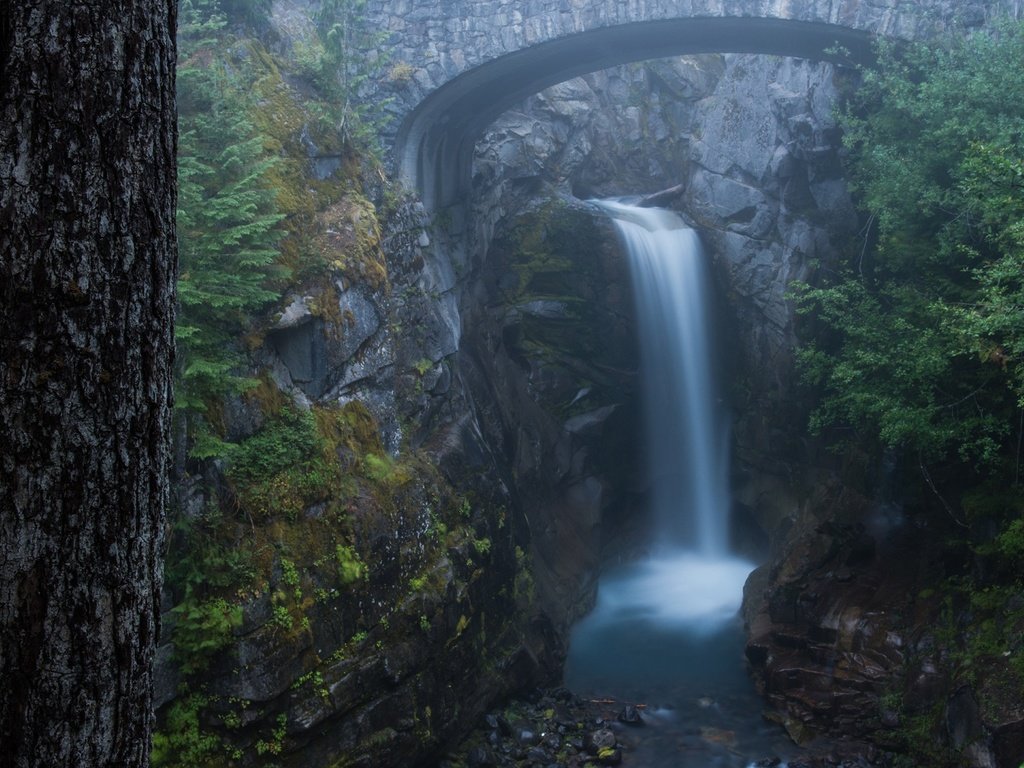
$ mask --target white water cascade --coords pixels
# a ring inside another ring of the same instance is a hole
[[[599,204],[612,218],[628,254],[634,293],[640,350],[648,461],[654,529],[651,559],[634,567],[634,572],[623,583],[605,579],[601,596],[607,601],[625,598],[631,605],[644,607],[651,616],[671,616],[702,625],[735,615],[742,595],[742,585],[752,567],[729,553],[728,416],[722,403],[714,365],[710,305],[711,283],[698,235],[671,211],[602,200]],[[626,596],[617,594],[622,587],[630,593]]]
[[[596,607],[572,632],[565,682],[578,692],[649,704],[648,722],[657,724],[658,716],[690,727],[705,721],[707,733],[747,733],[752,740],[761,739],[760,704],[745,674],[742,657],[742,633],[737,616],[745,580],[754,567],[729,551],[728,419],[715,373],[710,307],[711,283],[697,235],[673,212],[604,201],[596,203],[612,217],[628,255],[635,296],[643,389],[653,535],[647,558],[609,571],[600,578]],[[711,740],[696,737],[692,758],[682,759],[674,746],[668,754],[649,739],[642,748],[651,750],[644,764],[682,766],[744,766],[740,743],[723,750]],[[690,738],[668,726],[664,737],[673,743]]]
[[[729,511],[727,418],[720,401],[713,368],[709,304],[710,284],[698,236],[673,213],[664,209],[641,208],[605,201],[601,206],[612,216],[629,256],[639,332],[650,477],[659,548],[685,548],[708,558],[721,558],[728,551],[728,515]]]

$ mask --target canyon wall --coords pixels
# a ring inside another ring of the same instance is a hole
[[[252,372],[263,376],[255,396],[233,398],[223,413],[224,432],[236,443],[268,448],[275,430],[299,429],[307,413],[329,469],[327,493],[284,487],[248,488],[223,464],[181,460],[180,499],[184,521],[217,529],[221,549],[203,556],[230,564],[232,548],[251,551],[244,589],[220,590],[224,612],[190,603],[188,574],[167,591],[158,703],[163,732],[182,732],[245,765],[322,766],[428,764],[497,698],[557,679],[569,627],[590,605],[601,559],[643,548],[643,480],[632,305],[625,265],[609,226],[586,198],[673,191],[662,198],[698,229],[714,267],[720,323],[717,341],[727,352],[734,431],[735,542],[745,553],[772,559],[747,585],[748,657],[775,714],[797,740],[837,730],[868,738],[899,719],[880,705],[893,680],[907,670],[906,633],[886,618],[925,574],[910,566],[885,590],[885,558],[903,550],[880,548],[879,501],[806,434],[808,404],[793,363],[798,323],[787,290],[860,247],[858,220],[842,177],[840,140],[831,113],[851,74],[830,65],[769,56],[712,54],[627,65],[562,82],[500,116],[475,148],[471,199],[433,214],[374,170],[323,205],[311,222],[327,272],[295,288],[249,340]],[[282,46],[308,26],[307,4],[281,1],[274,9]],[[257,490],[273,510],[227,522],[209,512]],[[330,179],[338,163],[307,140],[310,185]],[[205,621],[220,628],[217,647],[182,652]],[[936,686],[935,660],[921,652],[922,690]],[[302,102],[303,82],[283,79],[291,100]],[[313,456],[303,482],[324,469]]]

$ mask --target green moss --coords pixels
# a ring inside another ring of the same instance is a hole
[[[414,577],[409,580],[409,587],[411,592],[415,593],[422,592],[426,587],[428,583],[428,578],[424,575],[418,577]]]
[[[394,490],[410,483],[414,477],[414,473],[406,463],[396,461],[386,454],[377,454],[369,453],[362,457],[362,471],[365,477],[382,488]]]
[[[380,454],[384,453],[377,421],[363,403],[353,400],[340,409],[321,406],[315,406],[312,411],[318,433],[322,441],[322,447],[325,457],[337,457],[338,451],[344,451],[356,457],[367,453]]]
[[[307,685],[311,686],[320,698],[326,700],[330,700],[330,692],[320,670],[312,670],[296,679],[291,686],[292,690],[297,690]]]
[[[560,201],[551,200],[538,210],[521,217],[503,246],[511,253],[510,263],[518,276],[518,288],[512,298],[517,301],[533,298],[544,298],[563,301],[575,304],[582,301],[577,293],[580,268],[586,269],[593,254],[602,246],[590,214],[570,208]]]
[[[388,727],[370,734],[365,743],[371,747],[381,747],[392,743],[398,736],[397,730]]]
[[[273,605],[271,613],[271,622],[279,628],[287,632],[293,628],[294,623],[290,611],[283,605]]]
[[[255,519],[275,518],[295,521],[304,509],[318,502],[339,501],[352,490],[352,470],[357,467],[363,476],[379,485],[400,486],[408,482],[412,476],[406,467],[395,462],[383,452],[376,421],[362,403],[353,402],[340,409],[317,405],[309,412],[285,405],[270,418],[260,431],[230,449],[227,476],[243,509]]]
[[[385,256],[381,248],[381,231],[375,208],[366,198],[352,191],[348,191],[341,198],[324,209],[317,217],[317,236],[315,240],[315,255],[321,268],[342,272],[349,280],[360,283],[377,292],[386,293],[389,289],[389,280]]]
[[[295,564],[290,560],[286,558],[281,558],[282,578],[285,584],[294,587],[298,587],[300,583],[300,578]]]
[[[516,569],[516,573],[514,585],[515,597],[518,603],[532,602],[535,591],[535,586],[530,567],[529,559],[525,552],[518,546],[515,547]]]
[[[365,565],[361,560],[357,552],[351,547],[346,545],[338,544],[335,549],[335,558],[338,570],[338,576],[343,584],[348,584],[360,579],[367,573],[367,569]]]

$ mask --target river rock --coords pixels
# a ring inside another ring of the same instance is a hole
[[[592,754],[597,754],[604,749],[614,748],[617,744],[617,738],[612,730],[606,728],[602,728],[597,730],[591,731],[587,734],[584,740],[584,747],[586,751]]]
[[[645,725],[645,722],[639,711],[635,705],[629,704],[622,709],[617,716],[617,720],[624,724],[636,727]]]
[[[467,757],[467,765],[471,768],[492,768],[497,765],[493,752],[485,746],[478,746],[471,749]]]

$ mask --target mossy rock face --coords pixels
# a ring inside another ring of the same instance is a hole
[[[280,209],[288,215],[281,259],[291,270],[291,284],[248,339],[256,385],[218,417],[224,452],[216,461],[191,462],[186,507],[173,538],[167,592],[162,679],[177,685],[160,696],[156,767],[390,765],[417,764],[465,726],[464,721],[509,687],[503,659],[516,653],[531,660],[532,669],[515,671],[517,684],[531,679],[538,662],[526,636],[528,607],[515,588],[521,570],[507,513],[513,504],[492,462],[454,480],[440,471],[441,456],[453,466],[463,464],[463,444],[431,435],[420,397],[396,406],[400,389],[429,379],[431,408],[465,411],[445,357],[455,353],[451,343],[421,331],[447,323],[435,318],[437,299],[423,290],[422,219],[392,191],[392,221],[382,221],[359,174],[363,164],[318,132],[309,101],[279,62],[256,43],[239,43],[235,60],[251,74],[263,106],[268,150],[281,155],[272,179]],[[298,329],[324,370],[316,386],[289,380],[282,336]],[[303,137],[343,159],[333,176],[317,179]],[[439,452],[418,449],[401,437],[419,429]],[[293,324],[276,325],[294,304]],[[437,386],[447,369],[448,385]]]
[[[537,592],[552,601],[547,609],[558,627],[566,626],[587,600],[589,571],[595,564],[599,545],[595,526],[613,506],[629,508],[623,501],[637,469],[636,371],[638,363],[628,265],[609,221],[596,207],[553,194],[536,198],[521,214],[506,222],[493,243],[479,275],[478,289],[483,296],[466,320],[465,346],[482,362],[479,379],[470,368],[469,379],[478,392],[477,400],[494,404],[480,411],[492,445],[503,445],[535,529],[547,533],[532,540]]]
[[[347,756],[386,765],[418,760],[461,727],[460,714],[484,703],[508,684],[500,671],[503,657],[523,644],[516,591],[517,563],[499,496],[460,495],[441,477],[428,457],[411,451],[394,458],[384,453],[377,424],[365,406],[352,401],[343,408],[316,407],[305,417],[289,416],[290,405],[268,416],[269,439],[259,432],[249,440],[264,450],[227,474],[228,489],[236,483],[238,510],[195,522],[184,543],[234,555],[245,567],[226,570],[217,587],[207,585],[202,592],[238,606],[244,618],[235,626],[233,640],[211,651],[185,680],[187,689],[202,694],[198,720],[204,739],[213,738],[217,754],[236,755],[237,765],[260,765],[269,749],[281,766],[329,765]],[[316,494],[296,497],[298,507],[258,490],[266,482],[280,489],[280,473],[317,473]],[[166,716],[161,718],[161,743],[175,745],[191,737]],[[299,448],[280,472],[270,445],[279,439]],[[201,591],[196,581],[190,591],[176,590],[179,601],[193,600]],[[272,431],[277,422],[302,437],[294,440]],[[171,748],[158,765],[178,766]]]
[[[509,353],[533,374],[538,384],[535,390],[541,405],[555,416],[564,417],[622,398],[630,383],[628,373],[637,366],[634,331],[628,318],[633,315],[628,269],[609,226],[596,209],[553,198],[518,217],[492,247],[484,279],[490,304],[496,307]],[[589,390],[583,398],[575,398],[583,387]]]
[[[510,687],[505,657],[516,656],[515,684],[526,684],[538,675],[537,642],[527,636],[529,603],[515,587],[523,572],[508,514],[512,502],[492,463],[478,464],[480,446],[431,433],[430,408],[446,415],[466,410],[451,371],[453,347],[436,328],[448,325],[437,309],[437,298],[424,290],[422,217],[391,191],[391,219],[382,220],[345,146],[337,149],[343,161],[331,178],[317,178],[303,144],[303,136],[331,149],[316,132],[308,102],[279,62],[256,43],[239,44],[237,61],[252,72],[258,94],[268,107],[267,146],[281,156],[273,179],[290,233],[282,243],[282,261],[291,268],[291,281],[281,301],[247,338],[257,385],[218,413],[224,451],[218,460],[189,465],[194,477],[172,548],[165,641],[161,679],[174,682],[178,690],[162,692],[154,765],[175,768],[209,765],[266,766],[394,765],[420,762],[463,728],[468,718]],[[323,370],[314,385],[290,375],[285,347],[301,342]],[[423,450],[402,439],[402,434],[422,433]],[[474,467],[469,473],[442,473],[440,465]],[[405,390],[430,386],[403,400]]]
[[[387,267],[381,247],[381,233],[375,207],[361,195],[350,192],[318,214],[316,220],[318,233],[315,242],[322,259],[330,268],[343,274],[348,281],[358,283],[373,291],[387,292],[388,283]]]

